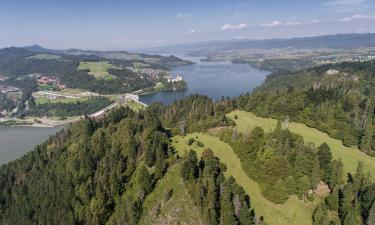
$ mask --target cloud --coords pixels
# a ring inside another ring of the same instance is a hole
[[[286,26],[297,26],[302,25],[302,23],[297,21],[288,21],[290,22],[286,22],[285,25]]]
[[[314,19],[310,21],[312,22],[310,23],[319,23],[320,21],[316,19]]]
[[[224,31],[227,30],[233,30],[242,29],[247,27],[247,24],[245,23],[241,23],[237,25],[226,24],[221,27],[220,30]]]
[[[112,44],[116,44],[115,45],[123,43],[125,40],[121,38],[119,39],[114,40],[113,39]]]
[[[182,20],[186,20],[191,18],[192,16],[192,14],[190,13],[180,13],[177,15],[177,19]]]
[[[283,25],[280,21],[276,20],[274,21],[270,22],[272,23],[261,24],[261,26],[271,27],[275,27]]]
[[[375,20],[375,15],[369,15],[355,14],[355,15],[348,17],[346,17],[338,19],[338,21],[343,22],[348,22],[358,20]]]

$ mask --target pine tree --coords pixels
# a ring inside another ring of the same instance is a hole
[[[369,214],[367,220],[367,225],[375,225],[375,202],[374,202],[371,207],[369,211]]]
[[[220,221],[220,225],[238,225],[238,221],[236,217],[235,217],[233,204],[232,193],[230,190],[230,186],[225,182],[223,185],[223,187],[221,199],[221,205],[220,203],[221,208],[220,213],[221,211]]]
[[[181,172],[180,171],[182,179],[186,181],[194,179],[197,177],[198,168],[197,167],[198,161],[197,154],[192,150],[191,149],[185,158],[184,161],[182,165]]]
[[[330,223],[328,219],[328,214],[326,206],[324,204],[320,204],[314,211],[313,216],[313,225],[329,225]]]
[[[322,178],[326,183],[330,182],[331,173],[332,167],[331,160],[332,162],[332,155],[330,147],[325,143],[324,143],[318,147],[317,157],[318,157],[319,164],[322,174]]]

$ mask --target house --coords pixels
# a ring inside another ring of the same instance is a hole
[[[182,76],[177,75],[176,78],[170,78],[169,77],[168,82],[173,82],[182,81],[183,80]]]

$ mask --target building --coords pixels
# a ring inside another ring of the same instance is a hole
[[[183,80],[182,76],[177,75],[176,78],[170,78],[169,77],[168,82],[173,82],[182,81]]]

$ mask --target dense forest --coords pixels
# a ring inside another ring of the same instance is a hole
[[[33,116],[41,117],[45,116],[50,117],[70,117],[75,116],[88,115],[96,112],[112,103],[108,98],[102,97],[93,97],[85,101],[80,101],[72,103],[63,103],[59,102],[55,103],[49,103],[37,104],[31,99],[29,103],[29,107],[28,115]]]
[[[271,117],[281,119],[287,119],[304,123],[309,126],[317,128],[327,133],[331,136],[343,140],[344,145],[351,146],[357,146],[363,151],[371,155],[375,155],[375,132],[374,128],[375,114],[375,61],[370,61],[359,63],[345,63],[321,66],[305,70],[294,72],[278,72],[274,73],[267,78],[265,84],[254,91],[251,95],[247,94],[242,95],[235,99],[234,105],[238,108],[245,110],[251,111],[262,117]]]
[[[101,120],[97,121],[86,119],[76,123],[63,130],[21,158],[6,165],[0,167],[0,223],[6,225],[25,224],[138,224],[144,212],[144,202],[153,192],[158,181],[162,180],[171,166],[180,165],[180,176],[174,179],[182,179],[195,204],[205,224],[261,224],[263,219],[257,217],[251,208],[250,199],[232,177],[225,179],[223,175],[224,167],[210,150],[206,150],[200,161],[193,152],[181,158],[176,155],[170,143],[171,132],[163,127],[163,122],[157,113],[158,107],[151,107],[136,113],[128,108],[121,108],[114,110]],[[196,96],[188,100],[192,108],[193,98],[202,103],[209,100],[205,97]],[[166,201],[173,195],[172,191],[167,193]],[[187,105],[184,110],[190,111]],[[199,104],[199,108],[206,106]]]

